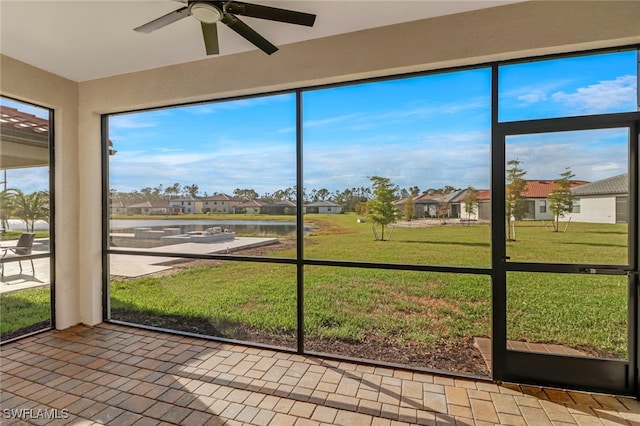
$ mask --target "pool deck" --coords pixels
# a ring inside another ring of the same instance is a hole
[[[128,251],[142,251],[158,253],[171,252],[185,254],[213,254],[230,253],[238,250],[274,244],[279,240],[276,238],[236,237],[235,240],[216,243],[183,243],[146,249],[124,248],[119,248],[119,250]],[[110,257],[110,274],[120,276],[132,278],[159,272],[170,269],[177,263],[190,260],[167,256],[147,256],[141,255],[132,256],[120,254],[112,254]]]
[[[117,248],[123,251],[141,251],[159,253],[214,254],[229,253],[244,249],[263,246],[277,243],[278,238],[237,237],[233,240],[217,243],[183,243],[146,249],[134,248]],[[4,276],[0,281],[0,294],[35,287],[48,286],[50,282],[50,263],[49,258],[33,259],[35,271],[32,271],[30,261],[23,261],[23,272],[19,273],[19,266],[18,261],[4,264]],[[138,277],[168,270],[177,263],[190,260],[167,256],[155,256],[112,254],[110,258],[110,274],[130,278]],[[33,254],[41,253],[34,249]]]

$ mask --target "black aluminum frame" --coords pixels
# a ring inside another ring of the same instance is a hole
[[[492,240],[495,252],[492,260],[493,272],[493,292],[494,331],[492,346],[493,350],[494,378],[498,380],[547,385],[618,394],[638,395],[638,238],[638,141],[640,125],[640,112],[624,113],[499,123],[494,121],[493,138],[492,221]],[[624,265],[569,264],[537,262],[511,262],[506,254],[506,221],[504,213],[505,197],[505,153],[506,137],[512,135],[548,133],[566,131],[593,130],[606,128],[627,128],[629,132],[628,166],[629,170],[629,211],[637,213],[629,215],[628,237],[628,263]],[[525,272],[612,275],[628,275],[628,360],[621,360],[575,357],[525,352],[507,349],[506,289],[508,272]]]
[[[287,264],[296,265],[297,283],[297,349],[277,348],[253,342],[240,341],[171,330],[159,330],[176,334],[194,336],[218,341],[242,343],[247,345],[341,360],[362,362],[372,365],[406,368],[411,370],[440,373],[485,380],[490,378],[470,375],[335,355],[304,351],[304,269],[305,265],[453,273],[478,274],[492,277],[492,380],[564,386],[570,388],[638,395],[638,379],[637,368],[640,358],[637,348],[640,319],[638,315],[639,286],[638,279],[638,219],[629,224],[629,232],[637,237],[629,240],[629,257],[636,259],[625,268],[635,280],[629,291],[630,367],[624,373],[624,379],[633,385],[620,388],[606,381],[604,385],[596,379],[580,381],[585,369],[583,359],[574,357],[561,358],[559,366],[537,354],[521,353],[514,354],[506,349],[506,272],[518,270],[532,272],[582,272],[586,265],[561,264],[549,265],[520,262],[507,262],[504,233],[505,221],[503,208],[492,208],[491,253],[491,267],[464,267],[308,259],[304,258],[303,209],[298,208],[296,213],[297,239],[296,258],[274,258],[230,255],[199,255],[167,252],[159,253],[113,249],[108,246],[109,222],[108,114],[102,115],[103,238],[103,317],[106,321],[144,328],[159,329],[110,319],[109,298],[109,254],[120,254]],[[367,79],[231,98],[220,99],[210,102],[220,102],[261,96],[294,93],[296,98],[296,180],[298,200],[302,200],[303,184],[303,151],[302,98],[305,91],[334,87],[480,68],[490,68],[492,73],[491,108],[492,161],[491,166],[492,206],[504,206],[505,147],[503,141],[506,134],[550,132],[563,130],[574,123],[581,123],[583,129],[605,128],[614,119],[616,124],[608,127],[626,127],[619,122],[635,123],[640,117],[639,112],[512,122],[498,122],[498,74],[500,66],[528,61],[635,50],[640,47],[634,45],[580,52],[573,52],[466,66]],[[556,381],[554,374],[548,375],[548,367],[553,371],[567,370],[572,379],[568,382]],[[633,175],[636,194],[638,189],[637,146],[629,172]],[[619,265],[588,265],[609,274],[617,274],[620,270]],[[589,368],[609,365],[609,360],[587,359]],[[630,211],[638,212],[638,196],[629,198]],[[614,380],[622,380],[623,376],[614,371]],[[541,123],[549,127],[542,130],[537,129]],[[171,105],[175,107],[194,104],[193,103]],[[532,362],[542,366],[532,369]],[[535,373],[527,375],[526,370]]]
[[[55,276],[55,175],[55,110],[37,104],[8,96],[2,95],[4,98],[29,105],[46,110],[48,113],[49,130],[48,135],[49,157],[49,171],[48,175],[49,179],[49,223],[54,225],[49,227],[49,254],[43,254],[24,256],[24,260],[30,260],[44,258],[49,258],[49,263],[50,281],[49,285],[50,297],[50,326],[33,332],[0,342],[1,345],[32,335],[55,329],[56,325],[55,304],[56,301]]]

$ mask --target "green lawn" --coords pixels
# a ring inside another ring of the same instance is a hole
[[[48,287],[42,288],[28,289],[0,295],[0,336],[4,336],[17,330],[28,329],[34,325],[45,322],[50,320],[51,316],[50,297],[50,291]]]
[[[374,338],[399,347],[420,346],[426,350],[438,340],[490,335],[491,295],[490,277],[483,275],[435,273],[321,266],[306,266],[304,272],[305,335],[309,339],[337,339],[342,342],[357,343]],[[270,336],[279,337],[282,346],[294,346],[296,329],[296,267],[291,265],[225,261],[184,269],[170,275],[111,281],[111,307],[114,318],[135,319],[143,323],[245,340]],[[507,287],[508,337],[517,340],[564,344],[596,353],[619,357],[626,356],[627,311],[626,306],[627,289],[624,277],[554,274],[509,273]],[[324,259],[437,265],[490,267],[490,229],[488,225],[462,226],[454,223],[433,227],[395,227],[389,241],[374,241],[370,224],[357,222],[355,214],[338,215],[306,215],[305,220],[320,230],[305,239],[304,251],[306,259]],[[540,222],[519,222],[516,241],[507,243],[508,255],[515,261],[569,262],[608,264],[626,264],[626,225],[608,225],[571,223],[566,233],[552,233]],[[1,295],[0,300],[1,334],[5,335],[49,318],[49,289],[34,289]],[[272,255],[294,259],[297,250],[289,249]]]
[[[336,338],[346,342],[360,342],[374,336],[398,347],[419,345],[427,348],[439,339],[490,335],[490,277],[482,275],[433,273],[320,266],[307,266],[305,270],[305,331],[307,338]],[[146,323],[158,325],[170,318],[187,318],[209,326],[217,336],[240,338],[247,329],[294,339],[296,327],[296,297],[295,270],[293,266],[229,261],[185,270],[172,275],[111,282],[111,300],[114,317],[132,311],[143,313]],[[626,356],[626,283],[617,277],[597,277],[577,275],[515,273],[508,277],[508,334],[511,339],[564,344],[618,357]],[[490,267],[490,230],[488,225],[454,225],[420,228],[395,228],[390,241],[374,241],[369,223],[357,223],[355,215],[307,215],[305,220],[319,226],[319,232],[306,238],[305,258],[459,266]],[[508,243],[508,254],[515,260],[626,264],[626,225],[599,225],[572,223],[566,233],[554,233],[546,230],[541,222],[518,223],[518,241]],[[292,249],[275,255],[294,258],[296,250]]]
[[[50,292],[49,288],[38,288],[18,291],[0,295],[0,338],[4,337],[19,330],[30,330],[35,325],[50,321],[51,316],[50,299]],[[3,241],[16,240],[20,237],[23,231],[16,231],[6,230],[3,236]],[[36,238],[45,238],[49,237],[49,231],[36,231]]]

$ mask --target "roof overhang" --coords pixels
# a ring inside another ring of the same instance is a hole
[[[47,166],[49,162],[49,125],[48,121],[3,105],[0,109],[0,169],[9,169],[35,167]]]

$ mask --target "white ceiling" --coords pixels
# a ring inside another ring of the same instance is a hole
[[[133,32],[134,28],[183,6],[180,2],[168,0],[107,1],[91,0],[0,0],[0,53],[75,81],[83,81],[206,58],[199,22],[191,16],[148,34]],[[276,46],[371,28],[518,2],[523,0],[386,0],[268,0],[246,0],[255,3],[316,14],[317,18],[313,28],[244,17],[244,21]],[[258,49],[224,25],[218,25],[221,56]]]

